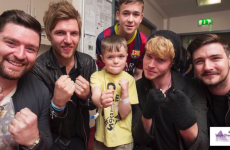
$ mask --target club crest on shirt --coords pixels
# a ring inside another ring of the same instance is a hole
[[[131,57],[134,59],[136,59],[140,57],[140,51],[138,50],[132,50]]]

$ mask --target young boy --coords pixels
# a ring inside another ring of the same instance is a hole
[[[125,39],[117,35],[112,35],[103,39],[101,45],[102,55],[100,56],[106,67],[102,70],[93,74],[92,74],[90,82],[92,90],[92,99],[94,103],[98,108],[99,116],[96,121],[96,128],[94,150],[108,150],[112,148],[116,150],[123,148],[127,150],[133,150],[133,140],[131,130],[132,115],[131,110],[131,104],[136,104],[138,103],[136,87],[135,80],[133,77],[123,70],[125,66],[126,60],[128,55],[127,52],[127,44]]]
[[[137,29],[139,26],[143,18],[144,1],[142,0],[119,0],[119,11],[116,12],[116,19],[120,22],[114,26],[108,28],[98,35],[97,39],[96,44],[97,64],[100,71],[105,65],[100,56],[101,54],[101,40],[106,37],[114,34],[119,35],[124,38],[127,42],[128,46],[128,57],[126,61],[125,67],[125,71],[126,71],[132,75],[133,75],[136,80],[140,78],[141,78],[142,74],[143,65],[142,60],[144,53],[144,48],[147,41],[147,39],[146,35],[138,30]]]

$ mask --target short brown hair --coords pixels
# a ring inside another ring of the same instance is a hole
[[[120,47],[124,46],[123,47],[126,49],[126,53],[128,50],[127,45],[127,41],[122,37],[118,35],[112,35],[108,36],[101,41],[101,54],[103,55],[106,51],[110,52],[114,51],[118,51],[119,52]]]
[[[214,43],[218,43],[222,45],[224,50],[225,50],[226,55],[229,56],[230,51],[229,44],[224,40],[222,38],[215,34],[205,34],[207,35],[203,35],[199,36],[192,41],[189,45],[188,47],[188,51],[190,52],[192,58],[193,58],[193,54],[196,50],[205,45]]]
[[[162,59],[170,58],[170,59],[173,63],[173,60],[175,56],[175,52],[172,42],[168,39],[167,39],[162,36],[154,36],[156,37],[152,38],[146,43],[145,48],[148,51],[152,52],[158,57]]]
[[[50,36],[51,31],[54,29],[58,21],[61,20],[76,19],[78,23],[79,31],[79,36],[81,36],[81,30],[82,24],[80,15],[78,11],[74,8],[72,4],[65,0],[63,0],[59,2],[50,2],[48,10],[46,11],[44,16],[43,19],[44,24],[45,28],[45,33],[46,31],[47,36]]]
[[[39,22],[34,18],[30,15],[21,10],[6,10],[8,11],[4,11],[0,16],[0,31],[1,33],[7,23],[12,23],[18,25],[23,26],[32,30],[38,34],[39,36],[39,44],[41,40],[41,26]]]
[[[138,3],[142,4],[142,13],[144,9],[144,0],[119,0],[119,11],[122,4],[126,4],[134,2],[140,2]]]

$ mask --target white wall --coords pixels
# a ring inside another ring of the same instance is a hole
[[[230,28],[230,20],[229,18],[230,10],[225,11],[215,12],[202,14],[185,16],[172,18],[169,19],[169,29],[177,33],[184,33],[201,32],[208,31],[210,30],[210,26],[198,26],[198,20],[200,19],[213,18],[213,25],[211,28],[212,31],[221,30],[229,30]]]
[[[159,11],[160,8],[157,9],[158,6],[154,3],[153,2],[152,0],[145,0],[144,3],[144,10],[143,12],[146,19],[147,19],[157,27],[157,30],[163,29],[164,27],[164,19],[162,15]]]

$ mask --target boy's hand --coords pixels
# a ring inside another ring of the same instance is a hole
[[[90,85],[88,81],[81,76],[78,76],[75,81],[75,88],[76,86],[75,92],[78,97],[84,100],[86,100],[88,98],[90,91]]]
[[[107,91],[102,92],[101,97],[101,104],[102,106],[100,107],[106,108],[112,105],[113,103],[113,96],[114,90],[113,89],[111,90],[110,88],[109,90],[105,90]]]
[[[128,93],[129,81],[127,79],[121,78],[123,79],[120,79],[118,83],[121,87],[122,93],[122,95],[127,95],[128,97]],[[125,96],[125,98],[126,98],[126,97]]]

